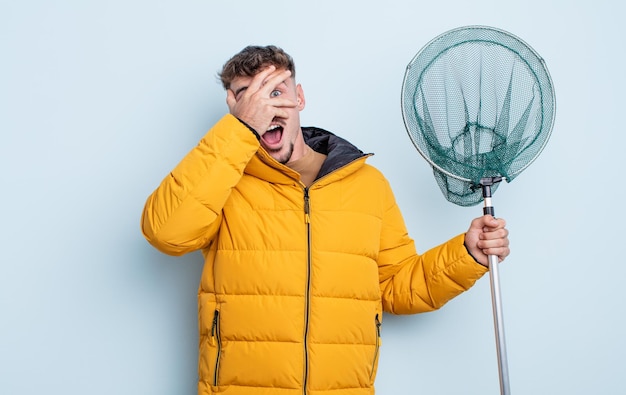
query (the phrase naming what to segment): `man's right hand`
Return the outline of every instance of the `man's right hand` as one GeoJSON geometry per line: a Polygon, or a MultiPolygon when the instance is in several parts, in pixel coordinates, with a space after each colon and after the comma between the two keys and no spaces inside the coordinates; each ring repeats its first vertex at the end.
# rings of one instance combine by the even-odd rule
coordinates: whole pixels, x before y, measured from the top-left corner
{"type": "Polygon", "coordinates": [[[267,131],[271,123],[274,118],[287,118],[289,114],[281,108],[288,107],[296,107],[297,103],[281,96],[271,97],[272,92],[275,91],[276,87],[290,77],[292,73],[288,70],[278,69],[273,65],[263,70],[253,77],[238,77],[233,80],[230,87],[227,91],[227,96],[226,100],[230,113],[251,127],[261,136],[267,131]]]}

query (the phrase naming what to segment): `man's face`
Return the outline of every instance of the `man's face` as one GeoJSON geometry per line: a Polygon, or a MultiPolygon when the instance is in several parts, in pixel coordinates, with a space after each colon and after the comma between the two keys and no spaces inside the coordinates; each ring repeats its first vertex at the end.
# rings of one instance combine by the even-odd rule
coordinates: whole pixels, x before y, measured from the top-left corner
{"type": "MultiPolygon", "coordinates": [[[[293,78],[289,77],[277,84],[271,91],[269,98],[286,98],[298,104],[294,107],[281,107],[286,113],[288,117],[274,117],[266,131],[257,131],[261,137],[260,142],[262,147],[275,159],[279,162],[285,164],[291,161],[299,159],[304,153],[304,142],[302,136],[299,113],[304,108],[305,102],[303,91],[300,84],[296,84],[293,78]]],[[[250,84],[253,77],[241,76],[243,77],[237,77],[231,82],[230,89],[234,92],[236,100],[239,100],[250,84]]]]}

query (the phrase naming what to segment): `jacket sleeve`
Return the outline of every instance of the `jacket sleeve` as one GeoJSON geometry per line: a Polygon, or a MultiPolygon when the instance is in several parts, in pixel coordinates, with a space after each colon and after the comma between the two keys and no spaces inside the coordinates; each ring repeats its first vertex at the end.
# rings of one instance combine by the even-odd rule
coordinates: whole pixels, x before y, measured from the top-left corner
{"type": "Polygon", "coordinates": [[[229,113],[221,119],[183,159],[148,198],[144,208],[141,220],[142,233],[150,244],[162,252],[172,255],[181,255],[208,246],[220,225],[222,209],[232,190],[240,180],[247,164],[259,149],[259,141],[243,123],[229,113]]]}
{"type": "Polygon", "coordinates": [[[386,207],[381,235],[381,248],[378,259],[380,284],[384,310],[394,314],[414,314],[438,309],[451,299],[468,289],[487,272],[487,268],[477,263],[464,247],[464,234],[459,235],[421,255],[416,252],[414,242],[408,235],[404,221],[389,187],[386,192],[386,207]]]}

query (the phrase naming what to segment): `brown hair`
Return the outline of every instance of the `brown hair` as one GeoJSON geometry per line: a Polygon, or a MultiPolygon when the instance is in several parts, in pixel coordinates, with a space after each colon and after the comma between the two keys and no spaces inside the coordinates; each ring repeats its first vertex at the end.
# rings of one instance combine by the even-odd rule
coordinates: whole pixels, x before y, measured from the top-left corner
{"type": "Polygon", "coordinates": [[[291,71],[291,77],[295,78],[295,65],[293,59],[285,52],[281,48],[271,45],[267,46],[248,46],[235,55],[225,63],[222,69],[218,74],[224,89],[229,89],[230,85],[235,78],[243,76],[251,77],[255,75],[266,67],[273,65],[280,69],[285,69],[291,71]]]}

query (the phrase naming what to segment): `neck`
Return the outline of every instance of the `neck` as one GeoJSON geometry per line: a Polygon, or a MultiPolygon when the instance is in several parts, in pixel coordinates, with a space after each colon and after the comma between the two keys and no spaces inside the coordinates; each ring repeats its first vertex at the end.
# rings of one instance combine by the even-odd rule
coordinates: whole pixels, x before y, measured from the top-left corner
{"type": "Polygon", "coordinates": [[[294,142],[294,148],[291,156],[286,164],[289,165],[289,163],[296,161],[300,159],[306,155],[311,149],[305,142],[303,136],[301,128],[294,142]]]}

